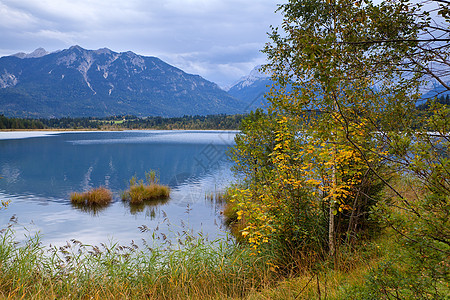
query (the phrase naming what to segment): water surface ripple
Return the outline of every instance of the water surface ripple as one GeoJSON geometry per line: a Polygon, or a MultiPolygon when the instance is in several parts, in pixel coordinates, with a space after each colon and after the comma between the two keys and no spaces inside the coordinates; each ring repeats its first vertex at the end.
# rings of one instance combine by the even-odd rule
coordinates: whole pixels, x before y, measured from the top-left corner
{"type": "Polygon", "coordinates": [[[6,227],[13,215],[20,225],[15,225],[18,237],[28,232],[41,232],[43,242],[47,244],[60,245],[71,239],[76,239],[88,244],[96,244],[114,241],[126,244],[148,238],[149,232],[143,233],[137,227],[144,225],[170,235],[188,228],[195,232],[202,232],[212,237],[224,234],[220,214],[221,204],[211,200],[204,196],[219,192],[234,179],[230,170],[231,162],[227,159],[226,151],[234,142],[235,131],[123,131],[119,132],[77,132],[30,134],[20,132],[12,133],[0,133],[0,200],[12,200],[7,210],[0,211],[0,228],[6,227]],[[143,179],[147,170],[156,170],[162,183],[170,186],[172,190],[170,200],[139,206],[131,206],[120,199],[120,193],[128,187],[129,179],[134,175],[143,179]],[[114,201],[108,207],[94,211],[72,206],[69,197],[70,193],[76,191],[80,192],[97,186],[105,186],[114,192],[114,201]]]}

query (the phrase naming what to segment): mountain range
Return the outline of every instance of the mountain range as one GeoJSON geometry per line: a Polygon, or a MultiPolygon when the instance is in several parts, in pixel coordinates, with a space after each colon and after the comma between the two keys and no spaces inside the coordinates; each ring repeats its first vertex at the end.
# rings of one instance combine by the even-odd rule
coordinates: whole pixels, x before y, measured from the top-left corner
{"type": "Polygon", "coordinates": [[[272,83],[271,78],[261,70],[261,66],[257,66],[251,71],[249,75],[243,77],[228,89],[228,94],[234,97],[243,101],[247,104],[247,110],[250,111],[261,107],[265,107],[267,103],[263,95],[268,92],[272,83]]]}
{"type": "MultiPolygon", "coordinates": [[[[67,49],[50,53],[41,47],[30,53],[20,53],[0,58],[0,113],[8,117],[50,118],[55,117],[81,117],[85,116],[100,117],[116,115],[157,116],[173,117],[187,115],[202,115],[247,113],[254,109],[267,106],[264,96],[270,89],[272,82],[271,78],[260,70],[260,66],[255,67],[248,76],[243,77],[225,91],[215,84],[197,75],[189,74],[155,57],[140,56],[130,51],[118,53],[105,48],[94,50],[86,50],[77,45],[67,49]]],[[[450,94],[443,87],[438,85],[422,96],[424,102],[431,97],[450,94]]]]}
{"type": "Polygon", "coordinates": [[[25,117],[103,116],[133,114],[139,116],[169,116],[223,114],[244,113],[248,105],[245,101],[232,96],[215,84],[197,75],[189,74],[154,57],[140,56],[130,51],[118,53],[105,48],[96,50],[87,50],[77,46],[73,46],[68,49],[51,53],[40,48],[29,54],[21,53],[0,58],[0,113],[6,116],[25,117]]]}

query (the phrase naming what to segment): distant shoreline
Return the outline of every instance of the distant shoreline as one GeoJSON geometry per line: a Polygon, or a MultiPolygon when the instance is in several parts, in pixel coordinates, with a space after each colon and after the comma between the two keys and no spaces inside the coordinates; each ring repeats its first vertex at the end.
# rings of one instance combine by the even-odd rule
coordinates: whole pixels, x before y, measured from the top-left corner
{"type": "Polygon", "coordinates": [[[61,129],[51,128],[46,129],[0,129],[0,133],[5,132],[110,132],[133,131],[222,131],[227,132],[231,131],[238,132],[241,130],[233,129],[179,129],[177,128],[173,129],[147,128],[127,129],[129,128],[119,129],[91,129],[87,128],[77,129],[69,129],[65,128],[61,129]]]}
{"type": "Polygon", "coordinates": [[[203,130],[193,129],[139,129],[113,130],[84,130],[86,129],[72,130],[68,129],[64,130],[51,129],[39,130],[30,129],[24,130],[10,130],[6,130],[2,129],[4,130],[0,130],[0,141],[5,140],[14,140],[32,138],[43,137],[60,134],[67,133],[80,133],[87,132],[91,133],[98,132],[112,132],[135,131],[177,131],[208,132],[229,132],[238,133],[240,130],[221,130],[207,129],[203,130]]]}

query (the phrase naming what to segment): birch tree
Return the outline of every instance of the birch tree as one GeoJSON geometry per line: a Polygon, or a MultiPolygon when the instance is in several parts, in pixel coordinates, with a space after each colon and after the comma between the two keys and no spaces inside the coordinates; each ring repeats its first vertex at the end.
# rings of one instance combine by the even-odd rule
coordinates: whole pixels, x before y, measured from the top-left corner
{"type": "MultiPolygon", "coordinates": [[[[436,263],[449,253],[449,161],[448,157],[449,135],[449,108],[435,103],[423,115],[417,112],[416,105],[421,99],[421,88],[431,76],[444,82],[446,69],[439,74],[428,68],[437,62],[445,65],[448,60],[448,35],[448,6],[440,5],[437,12],[442,18],[438,26],[427,16],[431,13],[407,1],[386,1],[376,4],[368,1],[330,0],[292,0],[280,6],[278,11],[283,14],[283,24],[278,28],[271,28],[270,41],[263,50],[270,61],[264,68],[271,73],[276,84],[267,98],[270,104],[268,111],[272,126],[273,144],[263,139],[252,148],[246,148],[246,143],[238,143],[237,154],[244,149],[251,152],[264,147],[258,154],[267,156],[265,168],[254,168],[260,179],[234,193],[240,218],[248,223],[242,234],[258,250],[264,245],[284,243],[284,253],[295,248],[298,253],[321,253],[315,256],[323,257],[327,254],[335,258],[340,244],[354,244],[361,236],[376,227],[367,216],[376,210],[381,221],[395,230],[406,241],[432,252],[436,263]],[[417,199],[412,199],[392,184],[391,178],[399,174],[414,179],[417,199]],[[392,199],[380,200],[380,186],[392,192],[392,199]],[[433,36],[433,27],[439,28],[440,36],[433,36]],[[398,215],[394,205],[403,213],[398,215]]],[[[254,137],[252,130],[244,130],[239,137],[240,141],[254,137]]],[[[435,272],[440,279],[444,273],[435,272]]]]}

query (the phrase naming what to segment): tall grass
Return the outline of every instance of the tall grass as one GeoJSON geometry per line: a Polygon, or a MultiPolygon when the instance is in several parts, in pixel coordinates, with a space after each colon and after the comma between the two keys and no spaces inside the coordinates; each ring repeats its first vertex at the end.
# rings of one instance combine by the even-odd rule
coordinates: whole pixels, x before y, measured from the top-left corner
{"type": "Polygon", "coordinates": [[[332,300],[355,299],[383,299],[374,294],[366,293],[358,293],[358,289],[366,283],[371,272],[388,253],[394,249],[390,234],[383,233],[376,240],[363,242],[356,247],[341,247],[338,260],[339,258],[340,263],[338,267],[334,265],[333,259],[325,260],[316,264],[313,268],[308,268],[299,273],[294,276],[285,278],[276,285],[272,286],[260,291],[253,291],[245,298],[250,300],[257,299],[323,299],[332,300]]]}
{"type": "MultiPolygon", "coordinates": [[[[145,244],[141,247],[133,243],[125,246],[114,243],[107,245],[91,246],[72,239],[65,246],[46,248],[40,244],[39,235],[30,236],[24,243],[16,244],[13,229],[9,228],[0,233],[0,298],[26,299],[168,299],[376,299],[365,293],[361,293],[359,287],[364,285],[370,272],[388,252],[395,251],[389,235],[383,235],[378,241],[365,243],[357,249],[341,249],[341,268],[331,268],[326,261],[291,277],[282,277],[272,270],[265,257],[257,257],[247,248],[243,248],[229,240],[221,239],[211,241],[200,235],[194,237],[185,233],[174,243],[168,242],[156,245],[145,244]]],[[[161,234],[161,240],[165,240],[165,236],[161,234]]]]}
{"type": "Polygon", "coordinates": [[[115,244],[95,246],[86,245],[73,239],[62,247],[45,248],[40,243],[38,235],[29,237],[25,243],[16,244],[13,229],[9,228],[0,233],[0,298],[55,299],[90,298],[113,299],[216,299],[244,297],[250,291],[266,287],[271,281],[272,275],[263,260],[225,239],[210,241],[200,235],[195,237],[185,235],[178,240],[178,244],[168,247],[161,245],[155,247],[145,246],[140,248],[134,243],[128,246],[115,244]]]}

